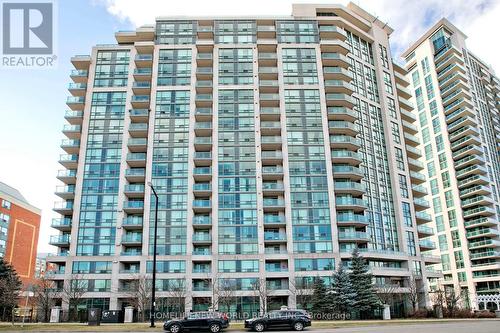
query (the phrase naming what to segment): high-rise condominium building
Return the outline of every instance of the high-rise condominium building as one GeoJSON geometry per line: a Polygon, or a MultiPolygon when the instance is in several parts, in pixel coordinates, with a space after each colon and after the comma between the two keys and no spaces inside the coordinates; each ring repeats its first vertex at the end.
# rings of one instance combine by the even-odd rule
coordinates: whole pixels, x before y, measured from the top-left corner
{"type": "Polygon", "coordinates": [[[403,54],[412,86],[413,101],[419,119],[417,123],[419,138],[423,143],[424,153],[420,161],[425,167],[428,179],[427,186],[432,197],[432,213],[444,276],[444,286],[454,286],[455,290],[463,293],[465,298],[474,301],[476,294],[500,292],[500,240],[499,235],[500,197],[500,81],[494,74],[492,69],[468,50],[465,43],[466,36],[447,20],[443,19],[434,26],[403,54]]]}
{"type": "Polygon", "coordinates": [[[59,248],[59,254],[48,259],[58,266],[53,276],[59,289],[76,276],[86,282],[85,305],[119,309],[129,301],[131,292],[145,277],[151,279],[155,199],[148,184],[152,183],[159,196],[157,251],[158,255],[157,307],[164,310],[172,306],[171,298],[185,285],[185,308],[199,310],[213,306],[222,309],[222,298],[231,300],[231,312],[258,311],[260,303],[270,309],[283,305],[304,306],[304,291],[318,275],[328,282],[334,266],[347,265],[353,249],[358,247],[372,268],[377,286],[397,286],[397,292],[408,292],[408,280],[417,279],[422,303],[427,302],[427,279],[441,276],[433,267],[440,258],[423,255],[436,247],[428,238],[434,231],[423,224],[433,221],[423,210],[430,207],[421,184],[425,179],[418,149],[417,129],[404,69],[392,63],[388,38],[392,29],[355,5],[342,6],[294,5],[292,17],[160,17],[154,25],[116,34],[118,45],[95,45],[90,56],[77,56],[72,59],[74,66],[64,133],[69,139],[63,141],[62,170],[57,177],[67,185],[57,192],[65,200],[54,208],[63,216],[52,225],[62,232],[50,241],[59,248]]]}

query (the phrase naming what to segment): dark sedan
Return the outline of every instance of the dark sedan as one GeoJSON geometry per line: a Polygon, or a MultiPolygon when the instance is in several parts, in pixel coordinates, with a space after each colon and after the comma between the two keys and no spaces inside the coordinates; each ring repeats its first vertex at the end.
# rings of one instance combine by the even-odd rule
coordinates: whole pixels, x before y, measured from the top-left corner
{"type": "Polygon", "coordinates": [[[258,332],[261,332],[267,329],[293,329],[297,331],[302,331],[306,327],[311,326],[311,319],[307,312],[302,310],[279,310],[277,311],[272,311],[260,317],[245,320],[245,328],[251,329],[258,332]]]}
{"type": "Polygon", "coordinates": [[[217,333],[221,331],[229,326],[229,320],[226,314],[221,313],[217,312],[208,311],[204,312],[193,312],[183,319],[172,319],[165,322],[163,326],[164,330],[173,333],[178,333],[184,331],[204,330],[208,330],[212,333],[217,333]]]}

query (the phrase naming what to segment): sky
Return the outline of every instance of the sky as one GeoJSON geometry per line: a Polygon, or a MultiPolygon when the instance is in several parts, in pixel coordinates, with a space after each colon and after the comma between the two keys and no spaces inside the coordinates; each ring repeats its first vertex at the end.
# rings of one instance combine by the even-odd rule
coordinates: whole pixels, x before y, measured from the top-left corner
{"type": "MultiPolygon", "coordinates": [[[[63,153],[59,146],[63,137],[61,130],[64,124],[65,100],[68,95],[67,86],[70,82],[69,73],[72,68],[70,61],[72,55],[89,54],[92,46],[98,44],[114,43],[114,33],[119,30],[129,30],[144,24],[153,24],[156,16],[183,15],[232,15],[236,16],[253,15],[291,15],[291,3],[348,3],[343,0],[332,1],[284,0],[252,0],[248,1],[226,0],[183,0],[179,1],[165,0],[58,0],[58,28],[55,35],[58,40],[58,65],[56,69],[35,70],[17,69],[0,69],[0,180],[20,190],[31,203],[42,210],[42,225],[38,247],[40,252],[54,252],[55,248],[48,244],[49,235],[58,233],[50,227],[51,219],[58,216],[52,210],[55,201],[61,201],[54,194],[55,186],[61,185],[55,177],[58,170],[63,168],[57,163],[59,155],[63,153]]],[[[440,18],[445,16],[468,36],[467,42],[468,48],[500,73],[500,44],[491,36],[500,31],[500,0],[355,0],[354,2],[396,30],[391,36],[391,46],[394,59],[399,60],[399,55],[440,18]]]]}

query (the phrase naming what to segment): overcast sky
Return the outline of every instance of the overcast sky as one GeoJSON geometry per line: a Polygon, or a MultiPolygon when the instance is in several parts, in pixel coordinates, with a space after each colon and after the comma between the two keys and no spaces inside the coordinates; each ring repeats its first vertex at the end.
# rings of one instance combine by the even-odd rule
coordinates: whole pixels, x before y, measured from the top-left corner
{"type": "MultiPolygon", "coordinates": [[[[89,54],[92,45],[114,42],[114,31],[127,30],[146,23],[154,23],[155,16],[184,15],[290,15],[292,2],[329,3],[347,3],[347,1],[331,1],[251,0],[247,1],[231,0],[139,0],[60,0],[58,7],[58,52],[59,64],[56,70],[0,70],[0,180],[19,189],[28,200],[43,211],[39,250],[43,252],[56,250],[47,244],[49,235],[58,233],[49,227],[51,219],[58,215],[52,212],[53,202],[60,200],[52,194],[58,182],[54,176],[61,167],[57,162],[59,154],[63,153],[58,146],[63,137],[61,130],[64,123],[65,102],[71,67],[69,60],[72,54],[89,54]]],[[[354,2],[388,24],[395,30],[391,37],[393,56],[397,56],[439,19],[445,16],[468,36],[468,48],[500,72],[500,44],[497,39],[500,29],[500,0],[364,0],[354,2]]]]}

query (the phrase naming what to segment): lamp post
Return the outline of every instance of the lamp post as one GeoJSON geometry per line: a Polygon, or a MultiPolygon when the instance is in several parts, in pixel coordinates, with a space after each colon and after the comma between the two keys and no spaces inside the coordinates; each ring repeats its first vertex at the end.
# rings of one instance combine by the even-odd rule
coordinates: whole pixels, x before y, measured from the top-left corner
{"type": "Polygon", "coordinates": [[[157,230],[158,208],[158,196],[151,182],[148,182],[148,186],[149,185],[155,197],[156,202],[155,203],[155,213],[154,228],[153,251],[153,260],[152,283],[152,294],[150,312],[150,327],[155,327],[155,298],[156,276],[156,266],[157,244],[157,230]]]}

